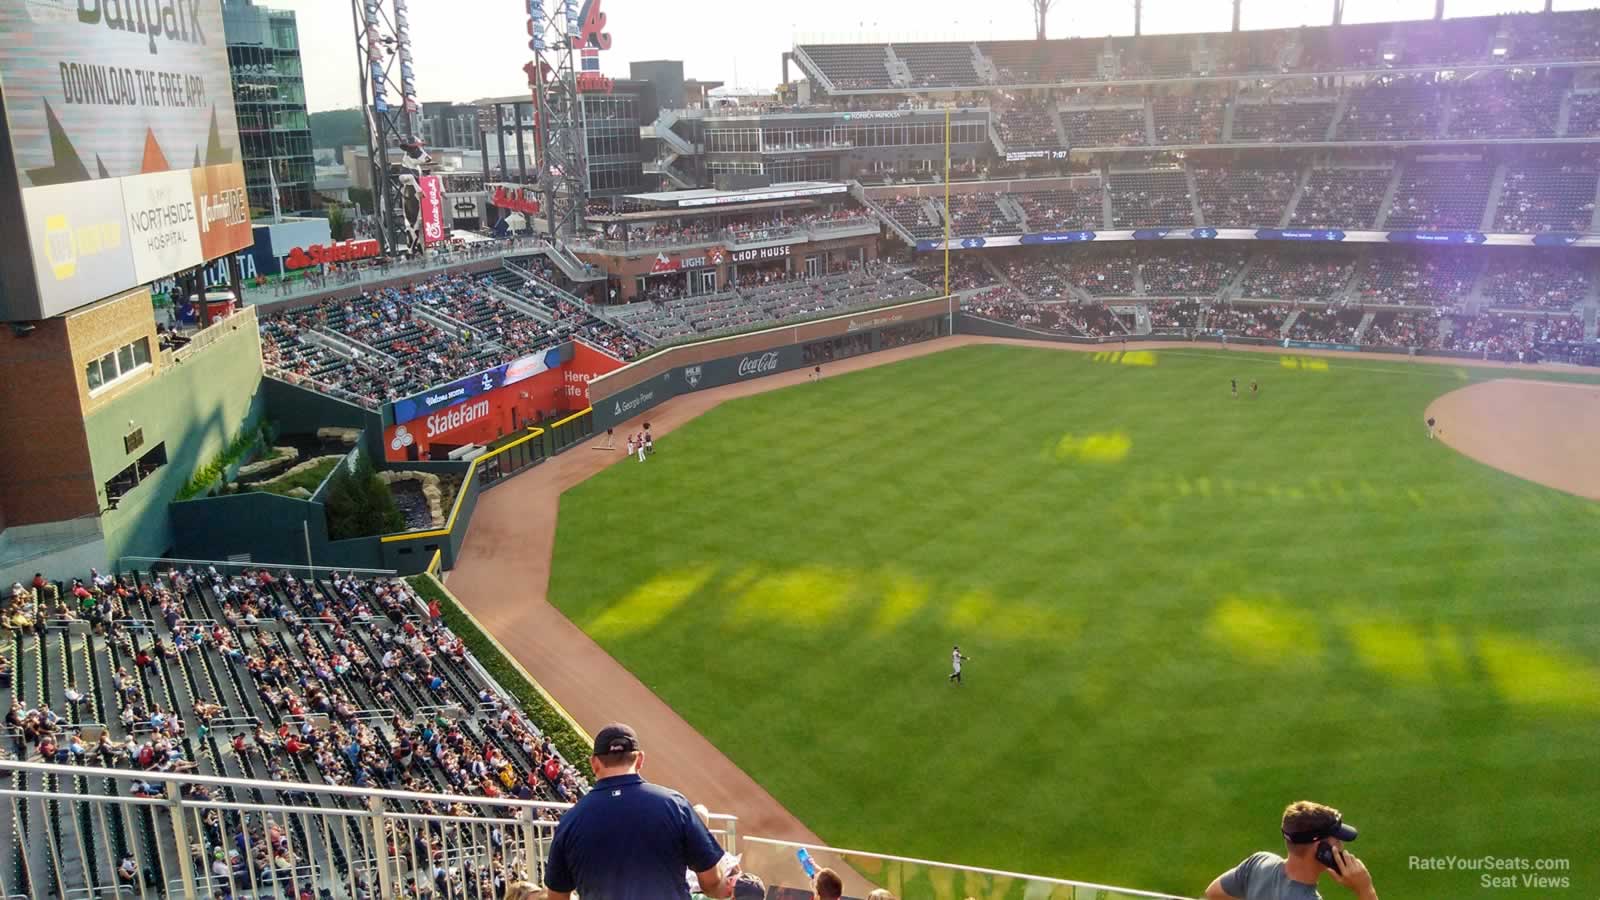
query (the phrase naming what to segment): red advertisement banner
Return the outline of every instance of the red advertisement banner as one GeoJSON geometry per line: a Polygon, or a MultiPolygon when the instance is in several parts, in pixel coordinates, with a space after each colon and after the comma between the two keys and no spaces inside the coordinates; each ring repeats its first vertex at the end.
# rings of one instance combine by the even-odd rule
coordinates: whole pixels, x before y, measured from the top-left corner
{"type": "Polygon", "coordinates": [[[443,219],[443,200],[442,179],[436,175],[422,177],[418,179],[421,223],[424,247],[444,240],[446,236],[443,219]]]}
{"type": "Polygon", "coordinates": [[[531,215],[537,215],[541,210],[541,205],[536,188],[526,188],[516,185],[501,184],[494,186],[491,203],[500,208],[531,215]]]}
{"type": "Polygon", "coordinates": [[[332,242],[326,246],[319,244],[314,244],[306,248],[296,247],[289,252],[284,262],[284,268],[291,270],[296,270],[316,265],[348,261],[379,256],[382,252],[378,241],[369,239],[336,242],[332,242]]]}

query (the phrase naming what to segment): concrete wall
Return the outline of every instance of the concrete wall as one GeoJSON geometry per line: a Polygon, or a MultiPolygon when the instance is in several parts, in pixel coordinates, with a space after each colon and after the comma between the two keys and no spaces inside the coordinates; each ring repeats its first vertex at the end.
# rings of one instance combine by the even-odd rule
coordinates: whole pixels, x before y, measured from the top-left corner
{"type": "Polygon", "coordinates": [[[100,519],[110,562],[123,555],[159,555],[175,545],[175,536],[168,517],[168,505],[197,470],[217,456],[238,433],[258,425],[265,410],[258,334],[251,319],[243,319],[235,326],[226,320],[213,327],[223,329],[209,346],[181,358],[132,388],[119,391],[86,415],[83,423],[100,509],[108,507],[104,483],[154,447],[165,442],[168,463],[121,498],[117,509],[105,512],[100,519]],[[136,428],[143,431],[143,444],[130,453],[124,450],[124,436],[136,428]]]}
{"type": "Polygon", "coordinates": [[[317,429],[327,427],[349,427],[365,429],[363,450],[374,460],[382,460],[384,456],[382,419],[380,414],[308,389],[267,377],[262,379],[262,388],[270,419],[277,423],[279,434],[315,433],[317,429]]]}

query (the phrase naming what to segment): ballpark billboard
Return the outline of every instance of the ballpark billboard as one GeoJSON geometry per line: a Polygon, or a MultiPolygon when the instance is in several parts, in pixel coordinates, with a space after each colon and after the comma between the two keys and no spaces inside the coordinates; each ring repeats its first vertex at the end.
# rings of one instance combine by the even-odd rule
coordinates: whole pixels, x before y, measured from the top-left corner
{"type": "Polygon", "coordinates": [[[7,271],[12,287],[0,301],[0,318],[40,318],[60,313],[196,264],[202,250],[218,257],[250,245],[247,221],[241,221],[231,192],[243,188],[239,141],[219,0],[0,0],[0,94],[14,169],[0,173],[0,180],[21,194],[24,226],[8,231],[6,238],[32,246],[33,271],[7,271]],[[99,219],[114,192],[119,198],[117,242],[99,219]],[[228,168],[196,179],[190,172],[213,167],[228,168]],[[41,219],[53,223],[47,232],[36,228],[41,219]],[[32,281],[35,292],[16,289],[32,281]],[[94,211],[83,222],[79,209],[94,211]]]}

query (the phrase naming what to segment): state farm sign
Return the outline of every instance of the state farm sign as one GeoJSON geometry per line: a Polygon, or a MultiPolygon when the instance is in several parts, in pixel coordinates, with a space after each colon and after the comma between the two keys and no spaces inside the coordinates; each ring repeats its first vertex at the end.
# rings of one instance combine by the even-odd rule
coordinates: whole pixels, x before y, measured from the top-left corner
{"type": "Polygon", "coordinates": [[[296,270],[313,266],[376,257],[382,253],[378,241],[370,239],[345,241],[334,242],[327,245],[315,244],[305,248],[296,247],[291,250],[284,261],[284,268],[291,270],[296,270]]]}
{"type": "Polygon", "coordinates": [[[476,403],[457,406],[440,413],[428,416],[426,420],[426,437],[432,438],[488,416],[491,411],[491,404],[487,399],[476,403]]]}

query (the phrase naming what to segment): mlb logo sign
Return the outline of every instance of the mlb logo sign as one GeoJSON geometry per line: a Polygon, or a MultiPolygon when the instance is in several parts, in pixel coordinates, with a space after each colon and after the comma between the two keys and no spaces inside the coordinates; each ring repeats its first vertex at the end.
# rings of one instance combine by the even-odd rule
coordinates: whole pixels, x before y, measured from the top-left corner
{"type": "Polygon", "coordinates": [[[684,378],[691,389],[696,388],[701,380],[702,372],[702,368],[699,364],[691,367],[686,367],[684,371],[684,378]]]}

